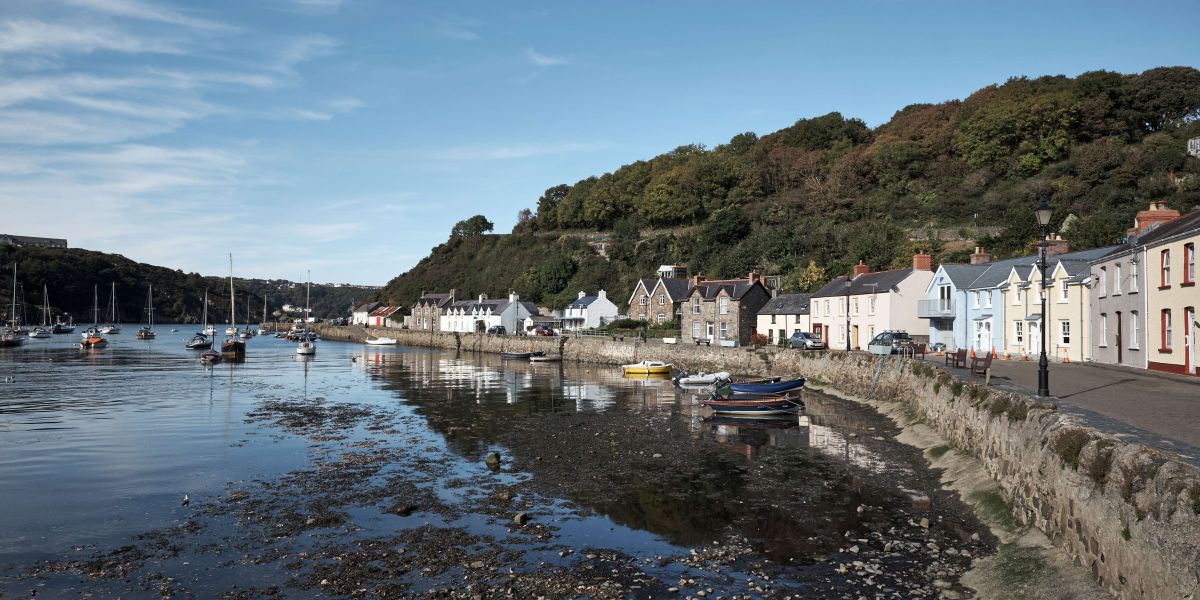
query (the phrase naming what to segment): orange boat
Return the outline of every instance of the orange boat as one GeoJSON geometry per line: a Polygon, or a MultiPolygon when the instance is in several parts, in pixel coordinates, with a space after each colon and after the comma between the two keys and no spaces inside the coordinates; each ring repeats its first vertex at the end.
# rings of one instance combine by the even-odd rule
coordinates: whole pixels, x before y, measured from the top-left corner
{"type": "Polygon", "coordinates": [[[81,349],[98,348],[102,348],[106,346],[108,342],[105,338],[98,336],[92,336],[84,339],[80,342],[81,349]]]}

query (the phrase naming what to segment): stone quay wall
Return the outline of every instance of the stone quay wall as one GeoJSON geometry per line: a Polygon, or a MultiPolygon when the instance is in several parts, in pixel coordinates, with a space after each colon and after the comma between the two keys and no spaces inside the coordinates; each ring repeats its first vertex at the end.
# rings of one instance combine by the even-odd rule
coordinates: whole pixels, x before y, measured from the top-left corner
{"type": "Polygon", "coordinates": [[[959,450],[976,456],[1002,489],[1017,520],[1040,529],[1117,598],[1200,598],[1200,470],[1158,450],[1124,442],[1091,428],[1034,397],[1015,394],[958,379],[929,362],[838,351],[806,352],[776,348],[728,348],[597,338],[504,336],[438,333],[352,327],[324,327],[320,333],[328,339],[363,340],[368,333],[396,338],[400,344],[451,349],[465,352],[538,351],[563,355],[564,360],[614,365],[649,359],[663,360],[689,370],[728,371],[740,374],[785,375],[800,374],[849,394],[886,402],[900,402],[959,450]]]}

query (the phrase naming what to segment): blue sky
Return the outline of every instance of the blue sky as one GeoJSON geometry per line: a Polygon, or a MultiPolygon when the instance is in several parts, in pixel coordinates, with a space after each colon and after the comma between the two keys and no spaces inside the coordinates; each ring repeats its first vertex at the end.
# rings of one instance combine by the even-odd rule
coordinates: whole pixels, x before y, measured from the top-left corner
{"type": "Polygon", "coordinates": [[[122,254],[139,261],[208,274],[224,274],[230,250],[239,276],[302,279],[309,268],[315,280],[379,285],[415,264],[462,219],[481,212],[507,232],[522,207],[533,207],[544,188],[608,171],[687,143],[720,144],[741,131],[769,132],[832,109],[877,125],[907,104],[963,97],[983,86],[1018,75],[1075,74],[1098,68],[1133,73],[1161,65],[1198,65],[1200,39],[1178,3],[787,2],[403,2],[388,0],[291,0],[156,2],[145,0],[2,0],[0,24],[0,232],[68,238],[73,246],[122,254]]]}

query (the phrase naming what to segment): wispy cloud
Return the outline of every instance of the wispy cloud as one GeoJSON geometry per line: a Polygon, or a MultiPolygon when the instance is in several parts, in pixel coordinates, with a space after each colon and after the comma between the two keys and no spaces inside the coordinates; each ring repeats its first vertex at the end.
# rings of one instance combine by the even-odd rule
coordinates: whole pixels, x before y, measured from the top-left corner
{"type": "Polygon", "coordinates": [[[436,34],[444,38],[457,41],[475,41],[481,38],[478,32],[481,23],[473,19],[453,16],[442,16],[431,19],[433,30],[436,34]]]}
{"type": "Polygon", "coordinates": [[[146,39],[115,28],[93,24],[79,24],[51,23],[37,19],[25,18],[0,21],[0,55],[28,53],[38,55],[88,54],[98,51],[108,51],[124,53],[163,53],[170,54],[181,53],[182,49],[177,43],[159,39],[146,39]]]}
{"type": "Polygon", "coordinates": [[[280,48],[276,55],[275,66],[281,69],[289,69],[301,63],[306,62],[315,58],[332,54],[339,45],[338,41],[326,35],[310,35],[289,40],[280,48]]]}
{"type": "Polygon", "coordinates": [[[338,13],[347,0],[286,0],[292,9],[300,13],[316,15],[328,15],[338,13]]]}
{"type": "Polygon", "coordinates": [[[309,108],[285,107],[278,109],[269,115],[271,118],[300,120],[307,121],[327,121],[332,119],[338,114],[345,114],[364,106],[363,102],[357,99],[348,97],[343,97],[326,102],[323,107],[315,109],[309,108]]]}
{"type": "Polygon", "coordinates": [[[68,5],[115,16],[170,24],[193,28],[224,31],[232,31],[236,28],[224,23],[190,15],[182,11],[174,10],[161,3],[152,4],[136,0],[60,0],[68,5]]]}
{"type": "Polygon", "coordinates": [[[526,49],[526,56],[529,61],[536,66],[543,67],[560,66],[569,64],[568,59],[542,54],[531,47],[526,49]]]}
{"type": "Polygon", "coordinates": [[[605,144],[595,143],[568,142],[570,143],[534,143],[461,146],[432,152],[426,156],[435,160],[456,161],[507,160],[568,153],[593,151],[602,148],[605,144]]]}

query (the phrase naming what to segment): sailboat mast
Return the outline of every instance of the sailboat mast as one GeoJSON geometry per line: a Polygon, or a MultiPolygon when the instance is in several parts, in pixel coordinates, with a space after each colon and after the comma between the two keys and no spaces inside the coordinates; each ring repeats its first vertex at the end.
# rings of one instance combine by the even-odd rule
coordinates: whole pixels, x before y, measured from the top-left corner
{"type": "Polygon", "coordinates": [[[94,285],[94,304],[93,308],[94,326],[98,325],[98,285],[94,285]]]}
{"type": "Polygon", "coordinates": [[[10,320],[10,325],[14,330],[16,327],[16,302],[17,280],[17,269],[15,261],[13,264],[13,287],[10,320]]]}
{"type": "Polygon", "coordinates": [[[310,306],[311,302],[311,270],[307,271],[308,278],[306,294],[306,300],[305,319],[307,323],[311,317],[311,310],[310,306]]]}
{"type": "Polygon", "coordinates": [[[230,298],[231,302],[230,323],[231,327],[235,327],[236,319],[233,274],[232,253],[229,254],[230,272],[230,287],[231,293],[230,298]]]}
{"type": "Polygon", "coordinates": [[[206,334],[207,332],[207,320],[208,298],[208,291],[206,287],[204,300],[203,323],[203,329],[206,334]]]}
{"type": "Polygon", "coordinates": [[[43,327],[50,325],[48,324],[50,309],[48,302],[48,287],[45,283],[44,286],[43,294],[44,302],[43,327]]]}

